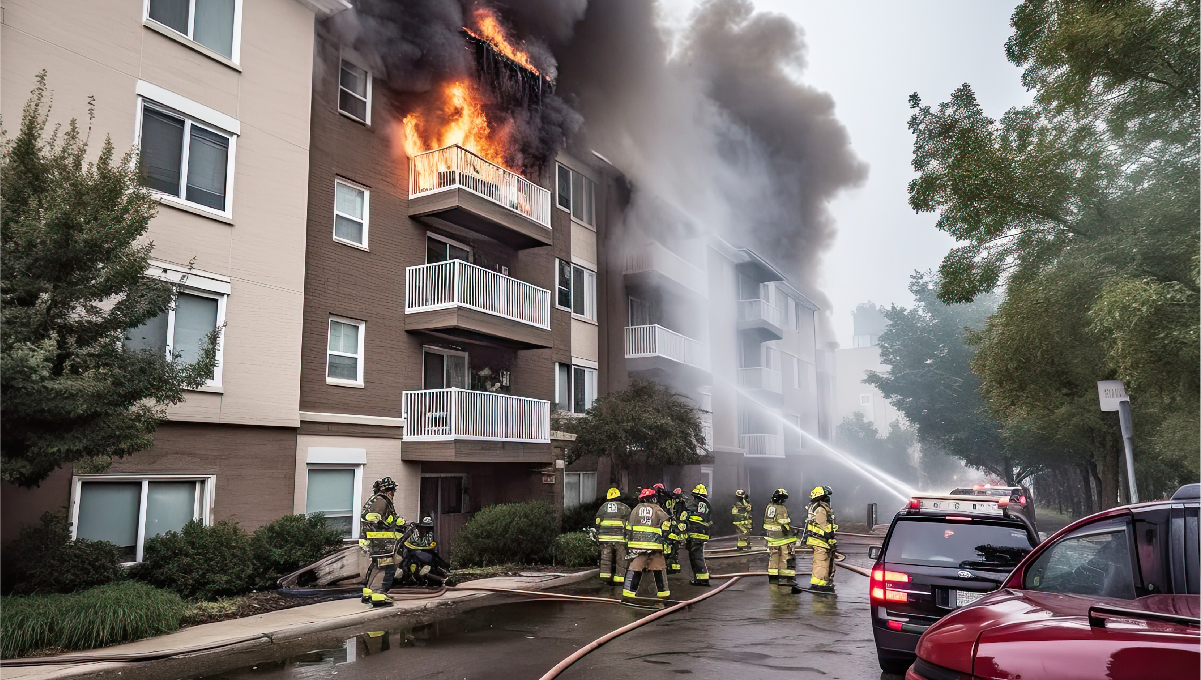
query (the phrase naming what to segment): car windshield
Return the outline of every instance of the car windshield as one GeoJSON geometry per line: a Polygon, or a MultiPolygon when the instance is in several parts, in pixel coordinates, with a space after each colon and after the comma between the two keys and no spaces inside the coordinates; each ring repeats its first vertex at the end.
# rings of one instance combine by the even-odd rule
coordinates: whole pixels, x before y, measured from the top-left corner
{"type": "Polygon", "coordinates": [[[917,565],[985,569],[1012,569],[1033,547],[1025,529],[1009,525],[973,522],[948,522],[924,520],[904,520],[896,522],[884,561],[917,565]]]}

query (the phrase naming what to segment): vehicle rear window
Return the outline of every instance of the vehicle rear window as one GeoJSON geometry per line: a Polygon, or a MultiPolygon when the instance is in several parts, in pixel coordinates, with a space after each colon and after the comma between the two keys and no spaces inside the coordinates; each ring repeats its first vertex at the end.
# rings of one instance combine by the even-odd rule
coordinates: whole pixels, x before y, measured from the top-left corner
{"type": "Polygon", "coordinates": [[[1011,569],[1033,548],[1024,528],[998,524],[969,522],[903,521],[895,523],[884,561],[917,565],[985,569],[1011,569]]]}
{"type": "Polygon", "coordinates": [[[1024,587],[1031,590],[1128,599],[1136,598],[1131,560],[1130,544],[1125,521],[1121,520],[1083,527],[1073,534],[1063,538],[1047,549],[1031,564],[1026,573],[1024,587]]]}

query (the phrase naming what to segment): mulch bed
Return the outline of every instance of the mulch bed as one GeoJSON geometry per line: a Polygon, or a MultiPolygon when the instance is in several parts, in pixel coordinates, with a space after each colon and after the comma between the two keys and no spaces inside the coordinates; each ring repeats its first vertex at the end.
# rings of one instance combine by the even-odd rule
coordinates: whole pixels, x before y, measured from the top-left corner
{"type": "Polygon", "coordinates": [[[188,613],[181,622],[183,627],[191,626],[239,618],[344,598],[345,593],[333,593],[303,597],[287,596],[271,591],[253,593],[228,600],[223,603],[216,603],[212,606],[204,609],[196,609],[188,613]],[[228,604],[223,608],[218,604],[228,604]]]}

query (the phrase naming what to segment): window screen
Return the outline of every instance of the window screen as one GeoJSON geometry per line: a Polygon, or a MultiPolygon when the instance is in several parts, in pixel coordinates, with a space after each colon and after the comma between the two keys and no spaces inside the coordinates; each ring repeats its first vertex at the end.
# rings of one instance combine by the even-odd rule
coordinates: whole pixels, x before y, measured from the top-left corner
{"type": "Polygon", "coordinates": [[[89,482],[80,484],[77,536],[86,539],[112,542],[120,549],[123,561],[130,562],[137,560],[137,544],[141,489],[141,482],[89,482]]]}
{"type": "Polygon", "coordinates": [[[334,235],[338,238],[361,245],[364,243],[365,209],[366,194],[363,190],[337,181],[335,187],[335,216],[334,235]]]}
{"type": "Polygon", "coordinates": [[[186,200],[219,210],[226,210],[226,175],[228,167],[229,138],[192,124],[189,153],[186,200]]]}
{"type": "Polygon", "coordinates": [[[347,537],[351,536],[353,526],[355,469],[325,469],[309,468],[308,473],[308,482],[306,504],[306,513],[324,512],[327,519],[327,525],[340,532],[347,537]]]}
{"type": "Polygon", "coordinates": [[[228,58],[232,58],[235,0],[195,0],[195,10],[193,40],[228,58]]]}
{"type": "Polygon", "coordinates": [[[192,481],[176,482],[152,482],[148,482],[145,537],[149,538],[170,531],[179,531],[189,522],[196,518],[196,498],[197,482],[192,481]]]}
{"type": "Polygon", "coordinates": [[[190,0],[150,0],[149,7],[149,17],[155,21],[171,28],[185,35],[188,35],[189,12],[190,0]]]}
{"type": "Polygon", "coordinates": [[[184,126],[184,120],[151,108],[144,108],[141,135],[141,164],[143,184],[151,189],[172,195],[179,196],[180,190],[184,126]]]}
{"type": "Polygon", "coordinates": [[[359,380],[359,359],[358,354],[360,329],[358,325],[331,320],[329,335],[327,377],[338,379],[355,381],[359,380]]]}
{"type": "Polygon", "coordinates": [[[175,320],[172,350],[179,360],[185,363],[193,363],[199,359],[202,345],[207,340],[207,336],[216,329],[218,310],[218,300],[214,298],[182,293],[175,300],[175,320]]]}

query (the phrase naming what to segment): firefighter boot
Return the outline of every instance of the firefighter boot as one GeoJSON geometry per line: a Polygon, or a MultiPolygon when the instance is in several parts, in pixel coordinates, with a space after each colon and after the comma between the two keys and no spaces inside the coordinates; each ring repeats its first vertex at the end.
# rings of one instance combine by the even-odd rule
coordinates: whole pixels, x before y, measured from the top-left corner
{"type": "Polygon", "coordinates": [[[655,570],[653,573],[657,589],[655,594],[659,598],[666,598],[670,596],[670,592],[665,571],[659,570],[655,570]]]}
{"type": "Polygon", "coordinates": [[[361,602],[364,604],[370,604],[371,602],[372,590],[365,586],[362,590],[361,602]]]}
{"type": "Polygon", "coordinates": [[[636,597],[642,576],[642,571],[637,571],[631,570],[627,572],[622,593],[622,597],[632,598],[636,597]]]}

